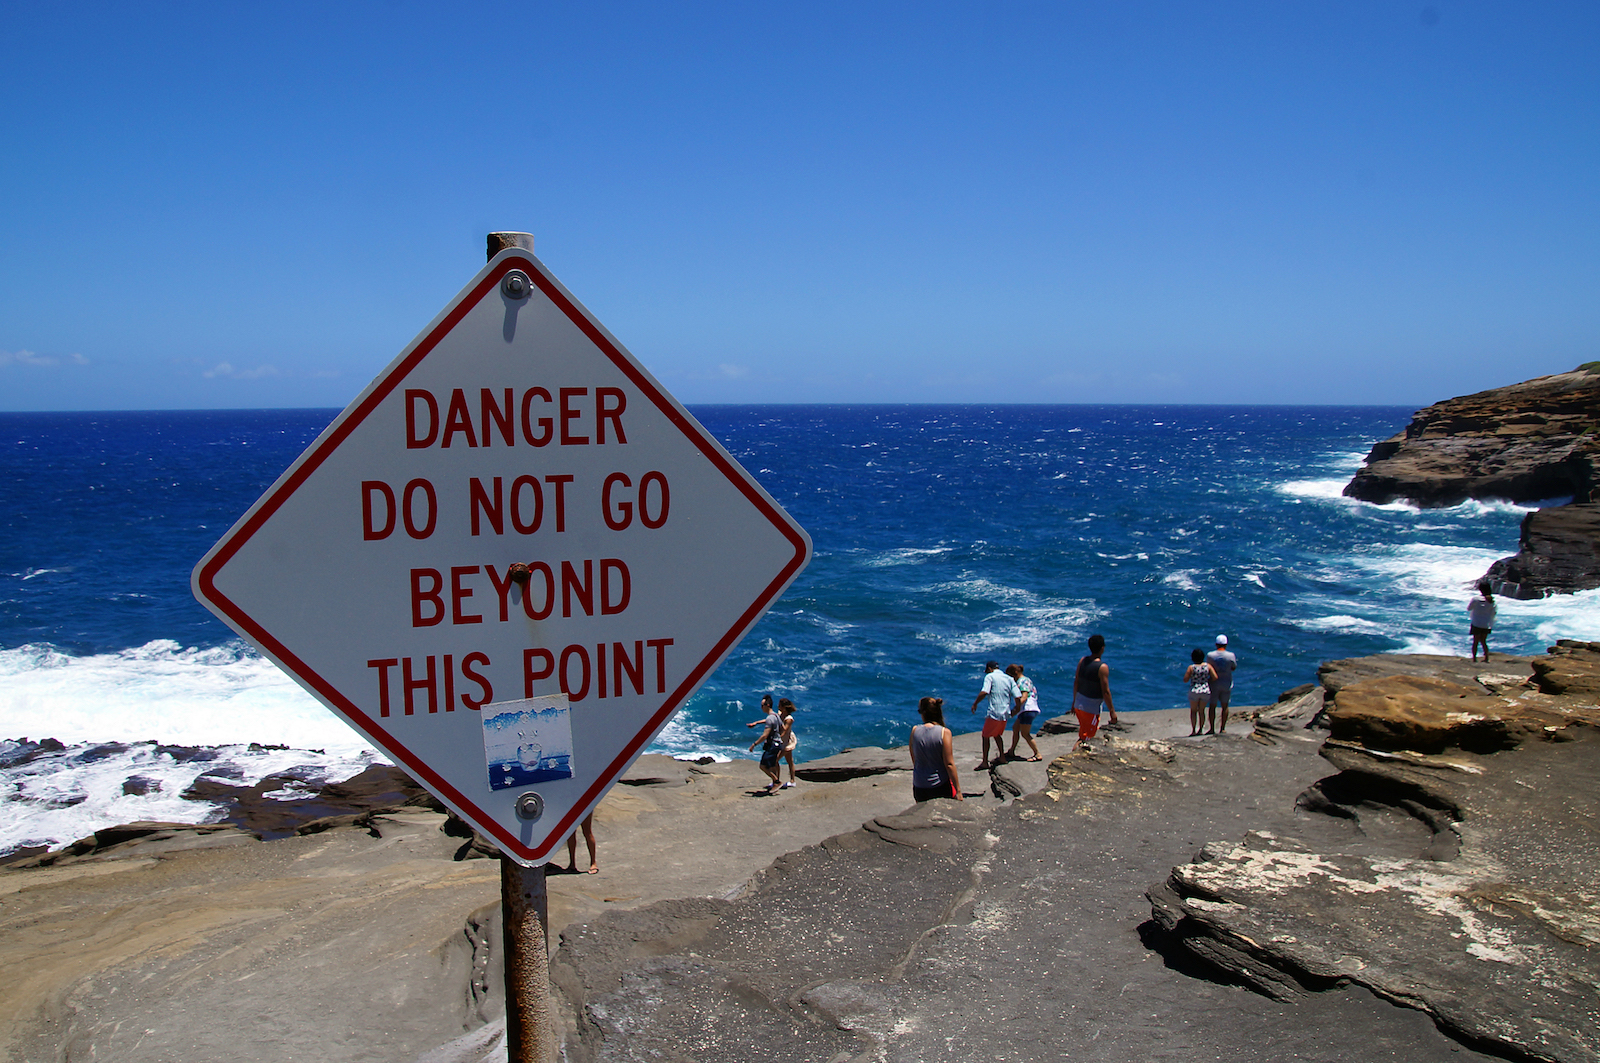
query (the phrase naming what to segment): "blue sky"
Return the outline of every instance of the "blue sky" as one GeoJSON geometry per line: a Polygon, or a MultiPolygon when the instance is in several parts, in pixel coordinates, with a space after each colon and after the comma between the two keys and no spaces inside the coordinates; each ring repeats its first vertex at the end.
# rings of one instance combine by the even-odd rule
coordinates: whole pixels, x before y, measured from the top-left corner
{"type": "Polygon", "coordinates": [[[684,401],[1426,403],[1600,358],[1600,4],[1543,2],[1263,3],[435,4],[355,1],[335,4],[0,3],[0,410],[345,405],[476,271],[488,230],[532,230],[543,261],[684,401]]]}

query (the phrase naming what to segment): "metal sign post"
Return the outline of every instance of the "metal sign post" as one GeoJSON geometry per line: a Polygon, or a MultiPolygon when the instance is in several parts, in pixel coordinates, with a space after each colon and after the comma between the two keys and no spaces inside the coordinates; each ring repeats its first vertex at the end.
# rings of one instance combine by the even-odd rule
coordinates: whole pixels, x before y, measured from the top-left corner
{"type": "MultiPolygon", "coordinates": [[[[555,1036],[550,1014],[547,864],[524,866],[502,850],[500,855],[507,1050],[508,1063],[545,1063],[555,1059],[555,1036]]],[[[487,259],[492,260],[499,252],[511,248],[534,249],[533,234],[503,232],[487,234],[487,259]]]]}

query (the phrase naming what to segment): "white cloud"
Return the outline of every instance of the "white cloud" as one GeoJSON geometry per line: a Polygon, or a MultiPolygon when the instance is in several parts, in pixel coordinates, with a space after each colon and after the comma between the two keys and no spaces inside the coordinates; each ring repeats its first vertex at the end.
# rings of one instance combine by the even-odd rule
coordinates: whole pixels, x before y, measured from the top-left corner
{"type": "Polygon", "coordinates": [[[203,372],[203,376],[209,379],[220,378],[238,380],[254,380],[281,375],[279,371],[274,365],[262,365],[249,369],[236,368],[228,362],[222,362],[203,372]]]}
{"type": "Polygon", "coordinates": [[[731,379],[739,379],[749,376],[749,369],[746,367],[725,363],[721,363],[718,367],[719,372],[724,378],[731,379]]]}
{"type": "MultiPolygon", "coordinates": [[[[30,350],[8,351],[0,350],[0,366],[12,364],[45,367],[61,364],[62,359],[52,356],[39,354],[30,350]]],[[[75,353],[66,356],[66,360],[78,365],[85,365],[89,363],[88,359],[80,353],[75,353]]]]}

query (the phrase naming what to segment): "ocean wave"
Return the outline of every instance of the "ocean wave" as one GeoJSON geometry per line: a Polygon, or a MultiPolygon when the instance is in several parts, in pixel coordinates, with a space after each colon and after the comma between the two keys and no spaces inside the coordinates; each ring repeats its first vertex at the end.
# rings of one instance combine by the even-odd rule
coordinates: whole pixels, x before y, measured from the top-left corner
{"type": "Polygon", "coordinates": [[[1290,481],[1276,485],[1276,490],[1284,495],[1301,498],[1328,500],[1344,500],[1343,489],[1349,481],[1347,477],[1342,479],[1300,480],[1290,481]]]}
{"type": "Polygon", "coordinates": [[[1195,578],[1203,573],[1202,569],[1184,569],[1165,574],[1162,578],[1162,582],[1167,585],[1183,591],[1197,591],[1201,589],[1195,578]]]}
{"type": "Polygon", "coordinates": [[[1041,605],[1032,608],[1004,610],[991,619],[981,631],[954,633],[925,631],[916,633],[916,638],[930,642],[949,653],[972,657],[1005,651],[1066,644],[1077,639],[1091,622],[1103,615],[1097,608],[1080,605],[1041,605]]]}
{"type": "Polygon", "coordinates": [[[1504,551],[1453,545],[1414,543],[1355,553],[1340,559],[1339,565],[1355,569],[1381,593],[1396,593],[1432,599],[1465,602],[1465,596],[1493,562],[1504,555],[1504,551]]]}
{"type": "MultiPolygon", "coordinates": [[[[1279,493],[1304,500],[1331,501],[1353,508],[1419,516],[1425,514],[1431,519],[1471,519],[1502,515],[1522,516],[1531,511],[1554,504],[1561,504],[1561,500],[1548,500],[1526,503],[1519,503],[1502,500],[1484,500],[1470,499],[1450,507],[1423,508],[1407,500],[1378,503],[1347,497],[1342,493],[1349,482],[1349,477],[1341,479],[1308,479],[1288,481],[1275,485],[1279,493]]],[[[1419,529],[1446,530],[1450,525],[1427,524],[1414,526],[1419,529]]]]}
{"type": "Polygon", "coordinates": [[[953,548],[946,546],[925,548],[913,548],[909,547],[890,550],[865,559],[861,563],[864,567],[883,568],[922,564],[933,558],[952,552],[953,548]]]}
{"type": "Polygon", "coordinates": [[[31,644],[0,651],[0,716],[6,737],[54,738],[65,743],[158,741],[165,744],[219,746],[255,743],[327,750],[336,755],[355,756],[370,748],[367,742],[273,665],[240,642],[209,648],[184,647],[172,640],[160,639],[119,652],[77,657],[48,645],[31,644]]]}
{"type": "Polygon", "coordinates": [[[1292,624],[1305,630],[1321,633],[1384,635],[1390,633],[1384,624],[1363,618],[1345,614],[1291,619],[1292,624]]]}

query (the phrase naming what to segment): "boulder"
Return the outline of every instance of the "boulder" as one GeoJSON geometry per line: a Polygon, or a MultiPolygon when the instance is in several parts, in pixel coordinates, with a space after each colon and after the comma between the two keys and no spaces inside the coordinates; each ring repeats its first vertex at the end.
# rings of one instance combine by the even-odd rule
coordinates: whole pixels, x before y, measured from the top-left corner
{"type": "Polygon", "coordinates": [[[1403,500],[1425,508],[1452,506],[1469,499],[1529,502],[1559,497],[1588,502],[1596,480],[1595,468],[1600,442],[1600,363],[1590,363],[1576,370],[1439,402],[1417,412],[1405,431],[1376,445],[1343,494],[1377,504],[1403,500]]]}
{"type": "Polygon", "coordinates": [[[1569,505],[1542,508],[1527,514],[1521,522],[1518,554],[1494,562],[1486,574],[1502,595],[1522,599],[1536,599],[1551,593],[1568,593],[1600,587],[1600,503],[1577,503],[1569,505]]]}
{"type": "Polygon", "coordinates": [[[1542,693],[1558,696],[1568,695],[1589,700],[1600,699],[1600,643],[1563,639],[1550,649],[1549,655],[1532,661],[1534,683],[1542,693]]]}

